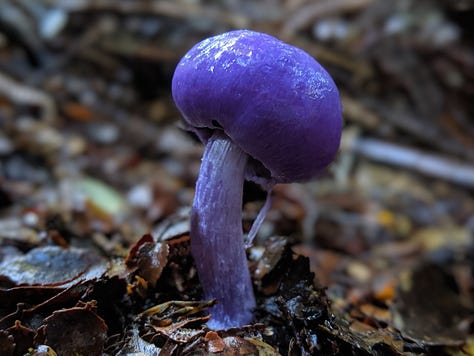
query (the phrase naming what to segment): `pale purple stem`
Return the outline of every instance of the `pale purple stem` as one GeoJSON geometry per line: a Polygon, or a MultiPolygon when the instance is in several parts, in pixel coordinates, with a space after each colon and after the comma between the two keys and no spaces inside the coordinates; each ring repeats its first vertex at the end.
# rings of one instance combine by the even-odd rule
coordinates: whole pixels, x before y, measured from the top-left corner
{"type": "Polygon", "coordinates": [[[251,247],[258,231],[261,225],[264,220],[267,213],[271,206],[272,199],[271,198],[271,189],[270,187],[267,191],[267,195],[266,200],[253,223],[249,232],[246,240],[245,241],[245,247],[247,248],[251,247]]]}
{"type": "Polygon", "coordinates": [[[243,241],[242,220],[242,202],[243,186],[247,161],[248,156],[223,133],[216,130],[207,143],[196,187],[196,191],[191,214],[191,252],[194,257],[199,277],[206,299],[217,299],[218,304],[211,309],[211,318],[207,325],[213,329],[221,329],[249,324],[254,316],[252,312],[256,305],[243,241]]]}

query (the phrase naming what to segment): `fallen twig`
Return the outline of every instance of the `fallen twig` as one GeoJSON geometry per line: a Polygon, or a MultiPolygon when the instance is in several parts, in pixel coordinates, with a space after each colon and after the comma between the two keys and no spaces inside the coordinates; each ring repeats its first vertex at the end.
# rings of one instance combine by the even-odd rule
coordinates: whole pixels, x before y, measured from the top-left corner
{"type": "Polygon", "coordinates": [[[373,99],[364,99],[364,104],[367,109],[381,116],[388,124],[405,132],[411,135],[420,141],[437,148],[447,153],[459,156],[470,160],[474,159],[474,151],[468,147],[458,142],[439,130],[437,126],[432,124],[427,120],[416,116],[407,112],[399,112],[392,110],[385,105],[380,103],[373,99]]]}
{"type": "Polygon", "coordinates": [[[53,122],[56,118],[56,106],[54,100],[44,92],[39,89],[23,85],[15,81],[15,80],[0,72],[0,94],[6,97],[15,103],[30,105],[35,105],[41,107],[41,120],[53,122]]]}
{"type": "Polygon", "coordinates": [[[375,139],[367,138],[354,138],[347,143],[345,148],[370,159],[380,162],[405,168],[413,170],[423,174],[449,181],[470,188],[474,188],[474,166],[447,158],[428,153],[375,139]]]}
{"type": "Polygon", "coordinates": [[[155,1],[129,1],[107,0],[59,0],[55,5],[69,11],[79,11],[94,10],[111,11],[126,14],[144,14],[165,16],[182,19],[185,18],[194,18],[209,19],[218,23],[223,23],[238,28],[247,27],[249,24],[246,17],[231,13],[227,13],[216,7],[208,6],[204,6],[187,2],[155,1]]]}
{"type": "Polygon", "coordinates": [[[284,38],[291,38],[295,33],[311,24],[318,18],[339,14],[342,12],[349,12],[358,10],[369,5],[374,0],[327,0],[308,4],[308,5],[302,7],[287,20],[283,27],[282,34],[284,38]]]}

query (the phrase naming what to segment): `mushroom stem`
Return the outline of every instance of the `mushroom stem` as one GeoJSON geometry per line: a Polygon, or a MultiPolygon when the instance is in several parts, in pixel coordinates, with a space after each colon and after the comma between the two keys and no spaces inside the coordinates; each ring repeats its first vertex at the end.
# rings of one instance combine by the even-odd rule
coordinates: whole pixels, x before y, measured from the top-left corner
{"type": "Polygon", "coordinates": [[[211,320],[207,324],[211,329],[220,329],[244,325],[252,321],[252,311],[256,305],[251,282],[244,245],[242,227],[242,204],[243,186],[248,156],[221,131],[216,130],[207,143],[202,161],[191,214],[191,252],[194,257],[200,281],[207,299],[216,299],[219,303],[211,309],[211,320]]]}

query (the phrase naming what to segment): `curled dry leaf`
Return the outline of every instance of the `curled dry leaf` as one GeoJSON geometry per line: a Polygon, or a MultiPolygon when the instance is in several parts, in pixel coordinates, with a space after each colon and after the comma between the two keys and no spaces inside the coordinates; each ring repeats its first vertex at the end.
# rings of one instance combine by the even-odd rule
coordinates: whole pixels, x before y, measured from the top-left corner
{"type": "Polygon", "coordinates": [[[225,349],[226,345],[224,340],[220,337],[218,333],[213,331],[209,331],[205,336],[205,340],[207,343],[207,351],[211,353],[217,353],[221,352],[225,349]]]}
{"type": "MultiPolygon", "coordinates": [[[[20,320],[16,320],[14,325],[6,330],[13,338],[15,343],[15,354],[20,354],[22,355],[27,353],[29,348],[33,343],[36,332],[33,330],[21,324],[20,320]]],[[[1,351],[1,346],[0,349],[1,351]]]]}
{"type": "Polygon", "coordinates": [[[163,347],[170,347],[177,344],[184,345],[188,345],[204,334],[203,324],[209,320],[209,315],[199,315],[203,311],[213,306],[216,301],[206,301],[202,302],[196,301],[170,301],[153,307],[148,309],[139,315],[144,325],[143,339],[147,342],[158,344],[163,347]]]}
{"type": "Polygon", "coordinates": [[[209,308],[213,306],[217,302],[213,301],[171,301],[160,304],[150,308],[146,310],[139,315],[141,317],[152,317],[156,320],[162,320],[166,319],[173,320],[182,319],[189,315],[193,315],[209,308]]]}
{"type": "Polygon", "coordinates": [[[276,350],[269,345],[260,340],[252,339],[248,339],[238,336],[226,336],[228,337],[221,338],[219,342],[219,347],[213,350],[209,345],[211,344],[215,345],[216,339],[212,340],[208,343],[208,355],[233,355],[237,356],[244,355],[272,356],[278,356],[279,354],[276,350]],[[222,345],[224,347],[221,349],[222,345]]]}
{"type": "Polygon", "coordinates": [[[0,328],[12,326],[15,320],[25,320],[25,318],[34,318],[34,314],[43,308],[48,309],[52,305],[62,304],[67,300],[77,300],[87,288],[88,283],[98,280],[106,274],[108,265],[103,259],[86,250],[74,248],[63,249],[58,247],[51,246],[34,249],[24,255],[15,256],[2,262],[0,266],[0,279],[2,283],[0,290],[0,304],[4,309],[0,309],[0,328]],[[21,302],[30,308],[17,308],[16,304],[21,302]]]}
{"type": "Polygon", "coordinates": [[[166,266],[169,252],[168,244],[164,243],[157,243],[150,234],[146,234],[136,243],[132,247],[125,261],[128,267],[138,269],[138,274],[153,287],[155,287],[157,282],[160,277],[164,267],[166,266]]]}
{"type": "Polygon", "coordinates": [[[40,331],[44,339],[44,343],[51,346],[61,355],[71,355],[75,354],[90,355],[102,355],[103,350],[107,334],[108,328],[103,319],[98,316],[95,311],[95,303],[87,303],[81,306],[55,311],[52,315],[45,319],[45,325],[40,331]]]}
{"type": "MultiPolygon", "coordinates": [[[[154,328],[157,333],[167,339],[167,342],[180,343],[185,344],[191,342],[204,333],[204,331],[200,329],[194,329],[183,327],[187,324],[196,321],[207,321],[207,319],[201,318],[194,318],[192,319],[183,321],[183,322],[171,325],[168,327],[163,328],[159,327],[154,328]]],[[[155,338],[157,335],[154,335],[155,338]]]]}
{"type": "Polygon", "coordinates": [[[287,240],[282,237],[271,237],[265,241],[265,246],[256,246],[251,249],[251,253],[252,257],[256,260],[256,264],[254,268],[254,278],[260,280],[274,268],[280,259],[285,248],[287,244],[287,240]]]}

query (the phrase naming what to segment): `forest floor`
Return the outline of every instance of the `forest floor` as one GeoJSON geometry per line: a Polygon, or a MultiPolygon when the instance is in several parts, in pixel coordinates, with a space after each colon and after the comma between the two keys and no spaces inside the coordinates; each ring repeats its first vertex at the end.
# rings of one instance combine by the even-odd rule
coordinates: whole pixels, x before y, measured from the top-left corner
{"type": "MultiPolygon", "coordinates": [[[[474,355],[474,27],[473,1],[409,0],[388,2],[380,0],[231,0],[227,1],[65,0],[0,0],[0,355],[225,355],[474,355]],[[328,173],[314,182],[275,186],[273,204],[248,255],[258,305],[254,324],[227,330],[210,331],[205,324],[211,302],[204,300],[189,249],[189,212],[203,148],[196,138],[183,130],[170,93],[172,73],[181,56],[201,39],[239,27],[269,33],[309,52],[331,73],[341,92],[344,114],[344,131],[340,153],[328,173]]],[[[257,185],[244,186],[243,225],[247,233],[266,197],[257,185]]]]}

